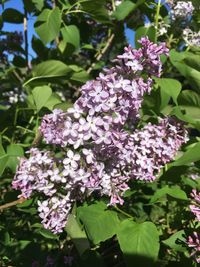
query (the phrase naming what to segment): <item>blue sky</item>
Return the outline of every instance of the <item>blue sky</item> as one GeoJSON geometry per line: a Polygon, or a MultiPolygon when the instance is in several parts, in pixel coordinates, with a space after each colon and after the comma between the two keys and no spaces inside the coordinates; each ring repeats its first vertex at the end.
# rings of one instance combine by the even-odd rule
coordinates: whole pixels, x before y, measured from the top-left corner
{"type": "MultiPolygon", "coordinates": [[[[14,8],[22,12],[23,14],[23,4],[22,0],[8,0],[10,1],[6,2],[5,1],[4,8],[14,8]]],[[[23,33],[23,24],[16,24],[8,23],[4,23],[3,31],[22,31],[23,33]]],[[[30,16],[28,18],[28,38],[29,44],[32,44],[31,43],[32,35],[35,34],[36,34],[34,30],[34,18],[30,16]]],[[[134,45],[134,31],[131,30],[127,28],[125,32],[127,37],[128,42],[132,45],[134,45]]],[[[31,48],[31,45],[30,45],[29,46],[29,57],[34,57],[35,53],[34,52],[31,48]]],[[[2,7],[0,4],[0,15],[2,12],[2,7]]]]}

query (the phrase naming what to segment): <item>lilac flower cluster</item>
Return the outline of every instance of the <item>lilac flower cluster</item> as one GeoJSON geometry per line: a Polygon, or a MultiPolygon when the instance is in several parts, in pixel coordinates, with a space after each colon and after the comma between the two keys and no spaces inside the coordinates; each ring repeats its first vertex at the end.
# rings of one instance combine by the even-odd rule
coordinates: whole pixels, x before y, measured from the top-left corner
{"type": "MultiPolygon", "coordinates": [[[[197,263],[200,263],[200,237],[199,232],[195,231],[192,235],[188,237],[187,242],[188,247],[190,248],[192,252],[191,253],[190,255],[194,258],[197,263]]],[[[200,222],[200,192],[199,192],[195,189],[193,189],[191,194],[190,194],[192,198],[191,205],[189,206],[191,211],[194,215],[196,220],[200,222]]]]}
{"type": "Polygon", "coordinates": [[[190,209],[193,214],[194,214],[196,219],[200,222],[200,192],[199,192],[195,189],[193,189],[191,194],[192,200],[192,204],[190,205],[190,209]]]}
{"type": "Polygon", "coordinates": [[[13,188],[21,191],[21,195],[19,197],[29,198],[34,193],[41,193],[45,196],[45,200],[42,201],[38,200],[38,207],[39,215],[42,219],[42,222],[45,228],[50,229],[55,233],[61,232],[65,225],[69,213],[75,200],[78,200],[78,193],[83,194],[87,188],[86,185],[89,174],[80,168],[80,156],[77,154],[74,155],[72,151],[68,150],[66,157],[63,159],[57,159],[54,154],[46,151],[40,151],[36,148],[32,148],[30,151],[30,159],[22,158],[12,184],[13,188]]]}
{"type": "Polygon", "coordinates": [[[149,41],[148,38],[142,38],[140,41],[142,48],[136,50],[129,47],[125,48],[125,53],[121,55],[115,60],[116,66],[109,69],[105,69],[103,73],[100,73],[99,77],[95,80],[87,82],[81,89],[81,95],[74,105],[74,107],[69,109],[66,113],[56,110],[50,115],[46,115],[43,120],[40,129],[47,143],[59,144],[64,147],[67,145],[73,145],[75,149],[81,146],[91,138],[97,144],[105,143],[106,144],[116,143],[116,139],[121,139],[121,128],[128,122],[132,125],[139,117],[139,109],[142,103],[144,93],[150,93],[152,86],[152,75],[159,77],[161,75],[162,65],[160,59],[160,55],[169,53],[164,43],[158,46],[149,41]]]}
{"type": "Polygon", "coordinates": [[[42,193],[46,198],[42,201],[38,201],[38,210],[44,227],[50,229],[55,233],[61,232],[67,220],[68,215],[75,200],[79,200],[97,190],[102,195],[110,196],[110,205],[123,204],[123,194],[129,187],[129,181],[139,179],[137,180],[153,181],[162,167],[173,158],[182,144],[187,141],[186,133],[181,124],[172,118],[161,119],[158,125],[148,124],[141,129],[135,129],[135,123],[139,118],[139,109],[142,103],[144,93],[150,93],[152,85],[151,75],[159,77],[161,73],[161,67],[160,54],[167,54],[168,50],[164,44],[158,45],[152,43],[146,38],[142,38],[140,42],[142,46],[138,51],[129,47],[125,48],[125,52],[114,60],[115,66],[110,69],[105,69],[96,80],[87,82],[81,89],[81,95],[72,108],[64,112],[60,110],[54,110],[52,114],[45,115],[42,121],[40,129],[46,143],[59,145],[63,147],[62,158],[57,158],[53,153],[31,149],[29,159],[22,159],[13,182],[13,188],[22,190],[21,196],[27,198],[34,192],[42,193]]]}
{"type": "Polygon", "coordinates": [[[172,9],[171,14],[172,12],[172,18],[173,20],[177,19],[186,20],[191,17],[194,10],[194,7],[191,1],[186,1],[188,2],[182,1],[177,1],[177,3],[173,3],[172,5],[172,9]]]}
{"type": "Polygon", "coordinates": [[[200,237],[198,233],[196,232],[194,232],[192,236],[189,236],[187,241],[188,247],[192,249],[192,251],[191,256],[194,257],[197,263],[200,263],[200,237]]]}
{"type": "Polygon", "coordinates": [[[162,119],[158,125],[153,125],[149,123],[141,130],[137,130],[132,134],[129,137],[121,152],[121,160],[124,161],[124,165],[128,166],[130,174],[128,175],[136,179],[150,181],[155,180],[155,174],[157,174],[164,165],[173,159],[177,151],[180,147],[187,139],[185,130],[183,130],[182,124],[177,122],[174,118],[167,118],[166,119],[162,119]]]}
{"type": "Polygon", "coordinates": [[[191,28],[186,28],[185,30],[184,28],[183,34],[183,38],[186,44],[186,46],[195,46],[200,47],[200,31],[196,32],[190,29],[191,28]]]}

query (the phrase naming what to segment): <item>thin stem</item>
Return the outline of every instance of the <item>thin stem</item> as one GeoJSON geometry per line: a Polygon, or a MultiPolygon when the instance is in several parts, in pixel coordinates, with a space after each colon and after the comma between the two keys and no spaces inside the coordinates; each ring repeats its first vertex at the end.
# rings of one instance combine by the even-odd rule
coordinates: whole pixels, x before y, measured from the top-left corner
{"type": "Polygon", "coordinates": [[[161,5],[161,0],[158,0],[156,13],[155,20],[155,27],[156,31],[155,38],[155,42],[157,42],[158,33],[158,29],[159,17],[161,5]]]}
{"type": "Polygon", "coordinates": [[[12,72],[17,80],[22,84],[23,84],[23,80],[19,75],[15,69],[12,69],[12,72]]]}
{"type": "Polygon", "coordinates": [[[127,217],[134,219],[132,218],[134,217],[124,211],[117,207],[117,205],[115,205],[114,208],[119,212],[127,217]]]}
{"type": "Polygon", "coordinates": [[[2,139],[4,139],[10,143],[12,143],[11,139],[4,135],[3,134],[2,139]]]}
{"type": "Polygon", "coordinates": [[[36,147],[40,142],[42,138],[42,136],[40,130],[38,130],[34,139],[32,143],[32,147],[36,147]]]}
{"type": "Polygon", "coordinates": [[[83,13],[87,14],[89,13],[82,10],[73,10],[68,12],[65,14],[76,13],[83,13]]]}
{"type": "Polygon", "coordinates": [[[29,65],[28,56],[29,52],[28,54],[28,28],[27,26],[28,24],[27,11],[28,10],[24,9],[24,23],[23,21],[24,29],[24,35],[25,49],[26,65],[29,70],[29,65]]]}
{"type": "Polygon", "coordinates": [[[115,36],[114,33],[112,34],[111,35],[107,41],[106,45],[105,46],[100,52],[98,56],[97,55],[96,60],[89,68],[87,71],[88,75],[90,73],[96,64],[96,61],[98,61],[100,61],[109,48],[115,36]]]}
{"type": "Polygon", "coordinates": [[[24,198],[20,198],[20,199],[10,202],[0,206],[0,211],[5,210],[3,209],[9,208],[13,206],[16,206],[17,204],[21,204],[27,200],[24,198]]]}
{"type": "Polygon", "coordinates": [[[24,131],[24,134],[28,133],[26,132],[33,133],[35,132],[33,131],[28,129],[21,126],[16,126],[17,129],[20,129],[24,131]]]}
{"type": "Polygon", "coordinates": [[[68,12],[70,12],[76,5],[79,6],[80,6],[81,3],[88,2],[88,0],[84,0],[76,2],[72,5],[71,6],[71,7],[67,9],[69,10],[65,13],[68,14],[68,12]]]}
{"type": "Polygon", "coordinates": [[[116,9],[115,0],[112,0],[112,6],[114,12],[116,9]]]}
{"type": "Polygon", "coordinates": [[[174,33],[170,34],[170,35],[168,39],[167,46],[169,48],[171,48],[171,44],[173,43],[173,36],[174,38],[173,34],[174,33]]]}

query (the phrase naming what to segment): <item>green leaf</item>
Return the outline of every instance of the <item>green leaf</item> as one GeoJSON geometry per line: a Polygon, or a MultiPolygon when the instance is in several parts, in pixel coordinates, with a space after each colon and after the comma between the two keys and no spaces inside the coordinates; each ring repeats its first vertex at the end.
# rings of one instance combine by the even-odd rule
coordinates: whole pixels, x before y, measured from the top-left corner
{"type": "Polygon", "coordinates": [[[184,106],[180,105],[179,107],[183,110],[184,110],[185,115],[189,116],[191,119],[191,123],[193,119],[194,122],[195,120],[197,124],[199,122],[200,124],[200,109],[199,107],[189,106],[184,106]]]}
{"type": "Polygon", "coordinates": [[[32,241],[28,240],[19,240],[18,242],[18,246],[20,250],[24,250],[31,242],[32,244],[32,241]]]}
{"type": "Polygon", "coordinates": [[[150,262],[157,260],[160,245],[159,242],[159,234],[155,225],[151,222],[146,222],[139,224],[129,220],[124,220],[120,225],[119,231],[117,232],[117,236],[119,243],[121,249],[123,253],[128,266],[132,267],[134,261],[135,266],[149,266],[150,262]],[[142,265],[146,263],[148,265],[142,265]]]}
{"type": "Polygon", "coordinates": [[[87,250],[90,248],[90,245],[85,232],[80,226],[74,216],[75,215],[70,214],[68,218],[67,224],[65,228],[66,231],[73,241],[80,255],[81,255],[87,250]]]}
{"type": "Polygon", "coordinates": [[[157,190],[156,190],[155,194],[151,197],[150,203],[152,203],[156,202],[162,198],[167,196],[168,195],[176,199],[184,200],[188,200],[186,193],[181,189],[180,188],[179,186],[170,187],[167,185],[162,188],[157,190]]]}
{"type": "Polygon", "coordinates": [[[119,21],[124,20],[135,8],[136,6],[137,5],[132,2],[128,0],[127,0],[123,2],[118,6],[117,6],[115,11],[113,12],[112,16],[114,17],[119,21]]]}
{"type": "Polygon", "coordinates": [[[24,86],[25,86],[30,83],[40,82],[45,81],[54,81],[55,83],[55,78],[61,77],[65,78],[71,74],[72,73],[72,69],[62,62],[58,60],[47,60],[49,61],[45,61],[37,65],[33,70],[33,78],[25,82],[24,86]]]}
{"type": "Polygon", "coordinates": [[[35,11],[41,11],[44,6],[44,0],[23,0],[24,5],[24,9],[25,8],[27,12],[32,13],[34,12],[35,14],[35,11]]]}
{"type": "Polygon", "coordinates": [[[12,61],[13,65],[15,65],[17,67],[21,68],[26,67],[26,59],[18,55],[15,55],[13,59],[13,63],[12,61]]]}
{"type": "Polygon", "coordinates": [[[114,235],[116,234],[119,224],[119,220],[116,212],[105,210],[107,206],[101,203],[97,203],[99,204],[95,204],[85,207],[79,207],[78,210],[78,215],[79,219],[83,222],[86,232],[90,240],[95,244],[97,244],[110,238],[114,235]]]}
{"type": "Polygon", "coordinates": [[[48,48],[45,47],[45,46],[40,39],[36,38],[33,34],[32,39],[31,43],[32,47],[32,48],[40,58],[41,59],[46,58],[48,54],[48,48]]]}
{"type": "Polygon", "coordinates": [[[32,2],[36,8],[37,10],[41,11],[44,5],[44,0],[32,0],[32,2]]]}
{"type": "Polygon", "coordinates": [[[91,79],[91,76],[82,68],[76,65],[69,65],[69,66],[74,72],[70,78],[71,80],[76,81],[83,83],[84,83],[90,79],[91,79]]]}
{"type": "Polygon", "coordinates": [[[196,123],[200,122],[200,95],[193,91],[189,90],[184,90],[179,96],[178,100],[179,106],[183,111],[184,109],[185,114],[190,118],[191,118],[191,122],[197,121],[196,122],[196,123]]]}
{"type": "Polygon", "coordinates": [[[90,14],[95,20],[106,23],[109,23],[109,18],[107,10],[105,7],[106,0],[100,0],[102,1],[96,0],[88,0],[86,1],[82,1],[81,4],[81,10],[85,11],[85,12],[90,14]]]}
{"type": "Polygon", "coordinates": [[[91,78],[89,74],[84,70],[83,70],[79,72],[74,72],[72,76],[70,78],[71,80],[76,81],[83,83],[84,83],[90,79],[91,78]]]}
{"type": "Polygon", "coordinates": [[[35,200],[31,199],[26,200],[25,202],[18,204],[17,205],[18,208],[26,208],[30,206],[33,202],[35,200]]]}
{"type": "Polygon", "coordinates": [[[54,77],[65,76],[71,72],[71,70],[67,65],[60,61],[56,60],[49,60],[44,62],[43,62],[37,65],[33,70],[33,75],[36,77],[54,77]]]}
{"type": "Polygon", "coordinates": [[[177,160],[171,164],[170,165],[174,166],[178,166],[190,164],[190,163],[195,162],[200,160],[200,142],[197,143],[193,145],[195,146],[193,146],[184,153],[183,156],[182,156],[177,160]]]}
{"type": "Polygon", "coordinates": [[[200,95],[193,91],[189,90],[183,90],[179,96],[178,98],[178,102],[180,106],[190,106],[199,107],[200,109],[200,95]]]}
{"type": "Polygon", "coordinates": [[[189,66],[197,70],[198,71],[200,71],[200,55],[192,54],[191,52],[191,55],[187,55],[184,60],[185,63],[189,66]]]}
{"type": "Polygon", "coordinates": [[[36,32],[45,45],[46,44],[54,40],[58,35],[60,30],[61,22],[61,15],[60,11],[58,7],[55,8],[51,10],[49,9],[44,9],[40,15],[38,17],[34,25],[35,29],[36,32]]]}
{"type": "Polygon", "coordinates": [[[156,78],[155,80],[158,85],[160,86],[161,98],[161,106],[160,108],[161,110],[166,107],[170,99],[171,98],[172,98],[175,104],[178,105],[177,100],[178,97],[181,91],[181,87],[182,87],[180,82],[174,79],[166,78],[156,78]]]}
{"type": "Polygon", "coordinates": [[[14,173],[16,170],[16,168],[19,162],[19,158],[23,156],[24,156],[24,151],[22,147],[20,145],[16,144],[12,144],[8,146],[7,147],[7,154],[9,157],[9,158],[7,162],[7,167],[9,167],[14,173]]]}
{"type": "Polygon", "coordinates": [[[48,101],[52,94],[52,91],[50,87],[48,86],[38,86],[40,87],[35,87],[32,92],[32,93],[37,110],[37,112],[38,110],[39,112],[42,107],[45,107],[48,102],[48,101]]]}
{"type": "Polygon", "coordinates": [[[200,88],[200,72],[193,68],[189,66],[184,62],[185,58],[189,55],[191,55],[191,53],[185,52],[178,52],[174,50],[171,50],[170,53],[170,58],[171,62],[177,69],[189,82],[193,88],[199,92],[200,88]]]}
{"type": "Polygon", "coordinates": [[[138,40],[142,38],[141,37],[147,36],[150,38],[148,39],[154,42],[155,38],[155,36],[156,32],[155,27],[146,27],[142,26],[138,28],[135,33],[135,42],[136,48],[142,47],[141,46],[139,42],[138,44],[138,40]]]}
{"type": "Polygon", "coordinates": [[[80,48],[84,49],[95,50],[93,46],[91,45],[93,44],[85,44],[80,48]]]}
{"type": "Polygon", "coordinates": [[[44,106],[48,108],[49,110],[53,110],[55,106],[61,104],[62,102],[60,98],[56,93],[52,93],[52,94],[49,98],[44,106]]]}
{"type": "Polygon", "coordinates": [[[54,108],[64,110],[62,111],[67,111],[67,109],[72,107],[73,105],[73,103],[69,102],[63,102],[65,103],[56,104],[54,107],[54,108]]]}
{"type": "Polygon", "coordinates": [[[52,239],[57,240],[59,239],[57,235],[53,234],[50,230],[45,229],[41,228],[43,229],[39,229],[38,232],[40,234],[44,237],[48,239],[52,239]]]}
{"type": "Polygon", "coordinates": [[[24,15],[22,13],[15,9],[12,8],[8,8],[4,10],[2,14],[3,20],[5,22],[19,24],[23,23],[24,17],[24,15]]]}
{"type": "MultiPolygon", "coordinates": [[[[192,117],[187,115],[186,113],[185,115],[185,111],[183,114],[183,108],[182,110],[181,106],[177,106],[175,107],[174,107],[172,111],[170,113],[171,116],[175,115],[177,118],[185,122],[188,122],[189,123],[198,129],[200,129],[199,126],[200,126],[197,120],[196,122],[192,117]]],[[[186,108],[184,107],[183,107],[184,109],[186,108]]]]}
{"type": "Polygon", "coordinates": [[[69,43],[73,45],[76,49],[79,48],[80,44],[80,37],[79,28],[78,30],[77,26],[73,25],[68,25],[70,26],[65,26],[65,27],[61,29],[62,37],[63,35],[63,40],[67,43],[69,43]]]}
{"type": "Polygon", "coordinates": [[[4,149],[2,145],[2,141],[0,136],[0,176],[2,175],[7,165],[7,162],[9,158],[4,149]]]}
{"type": "Polygon", "coordinates": [[[183,252],[187,250],[188,249],[184,246],[183,246],[186,240],[187,239],[183,236],[187,236],[186,235],[184,230],[181,230],[172,235],[167,239],[163,241],[162,242],[166,245],[174,250],[179,252],[183,252]]]}
{"type": "Polygon", "coordinates": [[[11,238],[10,237],[9,232],[5,232],[2,238],[3,242],[5,246],[9,246],[11,242],[11,238]]]}

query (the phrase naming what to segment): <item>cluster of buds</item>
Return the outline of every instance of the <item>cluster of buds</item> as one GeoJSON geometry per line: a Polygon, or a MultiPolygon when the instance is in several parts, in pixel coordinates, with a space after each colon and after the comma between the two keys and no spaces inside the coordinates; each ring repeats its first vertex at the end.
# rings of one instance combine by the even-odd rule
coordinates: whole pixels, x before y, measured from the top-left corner
{"type": "Polygon", "coordinates": [[[162,54],[167,54],[168,50],[164,44],[157,45],[150,42],[148,38],[140,39],[141,48],[137,50],[130,47],[125,48],[124,53],[114,60],[115,66],[109,69],[104,69],[95,80],[87,82],[81,89],[81,95],[75,103],[73,107],[64,112],[60,110],[54,110],[52,114],[45,115],[40,126],[41,133],[48,144],[53,144],[62,147],[62,152],[57,155],[53,153],[36,149],[31,149],[29,159],[22,159],[13,181],[13,188],[22,190],[21,196],[28,198],[34,193],[39,192],[42,198],[38,201],[38,209],[44,227],[50,229],[55,233],[61,232],[65,225],[69,213],[75,200],[80,201],[93,192],[98,191],[100,195],[107,195],[110,199],[110,205],[123,204],[123,194],[129,187],[129,181],[137,180],[153,181],[162,167],[168,162],[172,160],[182,144],[187,141],[187,134],[181,124],[172,118],[160,119],[159,125],[148,124],[140,129],[135,129],[139,118],[139,111],[145,93],[150,93],[153,83],[152,76],[160,77],[162,69],[160,58],[162,54]]]}

